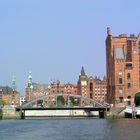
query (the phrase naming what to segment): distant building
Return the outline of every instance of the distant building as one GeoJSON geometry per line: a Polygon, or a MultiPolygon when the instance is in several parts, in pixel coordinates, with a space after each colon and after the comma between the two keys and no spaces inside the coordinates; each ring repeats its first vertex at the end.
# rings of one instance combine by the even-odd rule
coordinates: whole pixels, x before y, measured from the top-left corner
{"type": "Polygon", "coordinates": [[[89,93],[88,88],[88,78],[86,74],[85,73],[84,67],[82,67],[81,72],[79,76],[78,83],[77,82],[78,90],[78,94],[80,94],[82,96],[86,96],[90,98],[92,98],[93,93],[89,93]]]}
{"type": "Polygon", "coordinates": [[[99,76],[97,79],[96,75],[94,78],[91,77],[90,76],[88,81],[89,85],[89,90],[88,90],[91,96],[92,94],[92,97],[90,98],[94,99],[99,102],[102,103],[106,102],[107,87],[106,81],[106,77],[105,76],[102,80],[99,76]]]}
{"type": "Polygon", "coordinates": [[[4,104],[9,105],[19,105],[19,99],[20,97],[19,92],[15,91],[13,91],[13,89],[11,87],[7,86],[0,86],[0,100],[5,102],[4,103],[4,104]]]}
{"type": "Polygon", "coordinates": [[[18,91],[12,89],[14,88],[7,86],[0,86],[0,101],[1,101],[4,103],[2,104],[15,106],[19,105],[20,97],[20,95],[18,91]]]}
{"type": "Polygon", "coordinates": [[[127,34],[122,34],[118,36],[112,36],[112,34],[110,28],[107,28],[106,48],[106,58],[107,78],[107,101],[111,104],[117,106],[124,106],[133,104],[140,105],[140,34],[136,36],[132,34],[129,36],[125,35],[127,34]]]}
{"type": "Polygon", "coordinates": [[[30,72],[28,78],[28,83],[25,89],[25,97],[27,102],[28,102],[38,97],[47,95],[49,92],[48,85],[47,84],[37,83],[33,83],[32,80],[32,76],[30,72]]]}
{"type": "Polygon", "coordinates": [[[79,76],[79,79],[77,85],[78,90],[77,88],[78,94],[80,94],[82,96],[86,96],[92,99],[94,99],[98,101],[99,102],[105,102],[106,98],[107,88],[106,79],[105,77],[102,79],[98,77],[97,79],[96,75],[94,78],[90,76],[89,78],[85,73],[84,67],[82,67],[81,72],[79,76]]]}
{"type": "MultiPolygon", "coordinates": [[[[52,83],[50,86],[49,90],[49,94],[63,94],[61,95],[66,94],[75,94],[76,96],[77,92],[77,86],[73,84],[69,83],[63,84],[62,85],[58,79],[57,81],[52,83]]],[[[56,101],[56,97],[55,96],[51,98],[53,99],[50,100],[56,101]]],[[[67,96],[64,96],[65,102],[67,101],[67,96]]]]}
{"type": "Polygon", "coordinates": [[[0,101],[4,102],[3,103],[3,104],[8,105],[15,106],[19,105],[20,95],[18,91],[16,89],[16,84],[14,76],[12,82],[12,87],[6,86],[0,86],[0,101]]]}
{"type": "Polygon", "coordinates": [[[50,88],[50,92],[49,90],[50,94],[58,93],[62,93],[63,95],[63,93],[72,94],[77,94],[77,86],[73,84],[69,83],[63,84],[62,85],[58,79],[57,81],[53,83],[49,86],[52,86],[50,88]]]}
{"type": "MultiPolygon", "coordinates": [[[[27,86],[25,90],[25,95],[27,103],[28,102],[38,97],[43,96],[50,94],[73,94],[78,95],[76,94],[83,96],[89,97],[89,98],[97,100],[99,102],[105,102],[106,96],[106,80],[105,76],[102,80],[100,78],[94,77],[96,78],[88,77],[85,73],[84,67],[82,67],[81,72],[79,76],[79,79],[77,85],[70,83],[69,82],[65,84],[61,84],[61,83],[59,80],[55,81],[52,83],[47,84],[33,83],[32,81],[32,77],[31,72],[28,77],[28,82],[27,86]]],[[[55,101],[56,99],[55,95],[53,96],[48,98],[51,100],[55,101]]],[[[67,97],[64,97],[66,102],[67,98],[67,97]]]]}
{"type": "Polygon", "coordinates": [[[20,96],[20,107],[24,102],[25,104],[26,100],[25,96],[20,96]]]}
{"type": "Polygon", "coordinates": [[[32,100],[33,98],[33,89],[32,76],[30,71],[28,78],[28,82],[26,87],[25,88],[25,93],[26,101],[28,102],[32,100]]]}
{"type": "Polygon", "coordinates": [[[70,83],[65,84],[61,84],[59,80],[58,80],[55,82],[47,84],[35,83],[32,82],[32,77],[31,72],[28,77],[28,83],[25,89],[25,93],[26,101],[28,102],[36,98],[47,95],[48,94],[54,94],[58,93],[65,94],[63,93],[72,94],[77,94],[77,86],[70,83]]]}

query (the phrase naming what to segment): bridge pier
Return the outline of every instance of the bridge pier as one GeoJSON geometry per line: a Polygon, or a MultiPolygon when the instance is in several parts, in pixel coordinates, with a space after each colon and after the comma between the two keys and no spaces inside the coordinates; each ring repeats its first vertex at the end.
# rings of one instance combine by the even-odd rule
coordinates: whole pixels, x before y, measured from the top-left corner
{"type": "Polygon", "coordinates": [[[99,110],[99,118],[105,118],[105,111],[103,110],[99,110]]]}
{"type": "Polygon", "coordinates": [[[25,110],[21,110],[21,119],[25,119],[25,110]]]}

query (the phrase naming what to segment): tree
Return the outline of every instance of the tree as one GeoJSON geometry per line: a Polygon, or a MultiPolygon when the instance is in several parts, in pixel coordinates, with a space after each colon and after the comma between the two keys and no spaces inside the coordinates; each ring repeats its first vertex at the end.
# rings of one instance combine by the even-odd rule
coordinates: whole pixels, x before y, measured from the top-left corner
{"type": "Polygon", "coordinates": [[[0,100],[0,105],[6,105],[6,101],[2,100],[0,100]]]}
{"type": "Polygon", "coordinates": [[[71,96],[67,98],[67,101],[66,101],[67,105],[69,105],[72,106],[75,105],[75,98],[71,96]],[[68,98],[69,98],[69,101],[68,101],[68,98]],[[68,103],[69,102],[69,103],[68,103]]]}
{"type": "Polygon", "coordinates": [[[57,99],[57,106],[59,107],[63,107],[65,105],[65,101],[63,96],[58,96],[57,99]]]}

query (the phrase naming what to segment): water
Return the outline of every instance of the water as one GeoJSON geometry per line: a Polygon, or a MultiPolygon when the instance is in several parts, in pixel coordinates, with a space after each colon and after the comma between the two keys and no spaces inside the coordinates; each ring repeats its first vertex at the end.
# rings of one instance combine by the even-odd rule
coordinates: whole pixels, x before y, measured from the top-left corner
{"type": "Polygon", "coordinates": [[[0,123],[0,140],[140,140],[140,120],[125,119],[121,120],[116,120],[96,119],[48,119],[44,120],[1,120],[0,123]]]}

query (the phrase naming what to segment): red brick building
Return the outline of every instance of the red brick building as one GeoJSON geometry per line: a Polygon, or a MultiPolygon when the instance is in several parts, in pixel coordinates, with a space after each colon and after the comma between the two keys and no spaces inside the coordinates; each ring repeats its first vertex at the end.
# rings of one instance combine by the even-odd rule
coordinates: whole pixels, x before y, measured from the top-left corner
{"type": "Polygon", "coordinates": [[[25,89],[25,93],[26,101],[28,102],[38,97],[47,95],[48,94],[64,93],[71,94],[77,94],[77,86],[73,84],[69,83],[65,84],[61,84],[59,80],[57,80],[57,81],[50,84],[49,84],[33,83],[32,81],[32,77],[31,72],[28,77],[28,83],[26,88],[25,89]]]}
{"type": "Polygon", "coordinates": [[[9,105],[14,106],[15,106],[19,105],[20,101],[20,95],[18,91],[16,89],[16,84],[14,76],[12,82],[12,87],[6,86],[0,86],[0,98],[1,104],[9,105]]]}
{"type": "Polygon", "coordinates": [[[51,94],[56,93],[60,93],[73,94],[77,94],[77,86],[73,84],[69,83],[63,84],[62,85],[58,79],[57,81],[51,84],[50,91],[51,94]]]}
{"type": "MultiPolygon", "coordinates": [[[[89,98],[97,100],[99,102],[105,102],[106,92],[106,80],[105,76],[102,80],[100,78],[94,77],[96,78],[90,77],[88,77],[85,73],[84,69],[82,66],[81,73],[79,76],[79,79],[77,85],[71,84],[72,83],[61,84],[59,80],[56,81],[52,83],[48,84],[43,84],[33,83],[32,81],[32,77],[30,73],[28,77],[28,82],[27,86],[25,90],[26,94],[26,101],[31,101],[31,100],[40,96],[44,96],[48,94],[55,94],[59,93],[66,94],[78,94],[80,95],[89,97],[89,98]]],[[[66,101],[67,99],[67,97],[63,97],[65,98],[66,101]]],[[[54,101],[55,99],[55,95],[53,99],[54,101]]]]}
{"type": "Polygon", "coordinates": [[[89,89],[91,90],[93,90],[93,97],[92,98],[101,103],[106,102],[107,87],[106,81],[106,77],[103,77],[103,79],[95,77],[94,78],[90,77],[89,78],[90,84],[88,85],[90,85],[89,89]],[[91,84],[92,82],[93,88],[94,89],[92,89],[91,84]]]}
{"type": "Polygon", "coordinates": [[[82,66],[81,72],[79,76],[79,79],[77,85],[77,89],[79,95],[80,93],[80,95],[89,97],[89,98],[97,100],[99,102],[105,102],[106,96],[106,95],[107,91],[106,93],[107,88],[106,79],[105,77],[102,79],[98,77],[98,79],[95,75],[94,79],[92,76],[88,77],[85,73],[85,71],[83,67],[82,66]]]}
{"type": "Polygon", "coordinates": [[[107,101],[111,104],[115,105],[116,106],[123,106],[133,104],[134,102],[138,105],[140,105],[140,95],[140,46],[140,34],[136,36],[132,34],[129,36],[125,35],[127,34],[122,34],[118,36],[112,36],[110,28],[107,28],[106,48],[106,58],[107,78],[107,101]]]}
{"type": "Polygon", "coordinates": [[[18,91],[17,93],[17,91],[12,89],[11,87],[7,86],[0,86],[0,101],[4,101],[2,102],[6,105],[11,105],[15,106],[19,105],[20,96],[18,91]]]}
{"type": "Polygon", "coordinates": [[[25,100],[28,102],[32,100],[33,100],[33,88],[32,77],[31,73],[29,73],[27,87],[26,85],[25,92],[25,100]]]}

